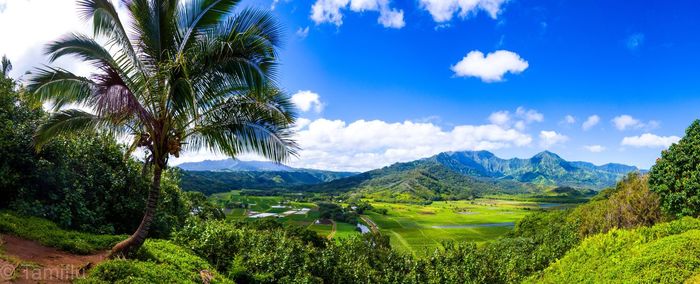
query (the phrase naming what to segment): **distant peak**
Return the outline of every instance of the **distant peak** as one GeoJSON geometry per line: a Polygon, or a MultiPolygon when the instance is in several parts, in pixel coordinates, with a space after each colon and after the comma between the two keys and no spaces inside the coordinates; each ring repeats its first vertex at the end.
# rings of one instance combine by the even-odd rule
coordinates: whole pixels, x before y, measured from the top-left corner
{"type": "Polygon", "coordinates": [[[558,155],[554,153],[547,150],[546,150],[539,153],[532,157],[538,158],[545,157],[550,157],[560,159],[562,158],[558,155]]]}
{"type": "Polygon", "coordinates": [[[496,155],[486,150],[479,150],[475,151],[471,150],[465,150],[463,151],[451,151],[442,153],[440,154],[451,155],[459,154],[464,155],[473,155],[481,157],[491,157],[496,155]]]}

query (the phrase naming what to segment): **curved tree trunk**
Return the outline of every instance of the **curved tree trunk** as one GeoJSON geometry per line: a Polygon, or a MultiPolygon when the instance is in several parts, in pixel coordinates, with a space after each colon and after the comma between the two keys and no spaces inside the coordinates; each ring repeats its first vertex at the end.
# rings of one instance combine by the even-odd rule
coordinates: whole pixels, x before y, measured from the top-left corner
{"type": "Polygon", "coordinates": [[[148,198],[143,218],[138,228],[130,237],[114,246],[111,251],[110,258],[119,257],[128,257],[133,256],[136,251],[142,246],[145,241],[155,214],[157,209],[160,192],[160,185],[162,173],[162,168],[163,167],[154,162],[153,179],[151,187],[149,191],[148,198]]]}

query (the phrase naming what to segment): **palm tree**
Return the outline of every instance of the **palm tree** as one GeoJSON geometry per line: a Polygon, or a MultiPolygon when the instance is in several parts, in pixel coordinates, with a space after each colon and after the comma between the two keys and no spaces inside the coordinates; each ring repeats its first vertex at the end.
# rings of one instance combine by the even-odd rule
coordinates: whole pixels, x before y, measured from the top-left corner
{"type": "Polygon", "coordinates": [[[9,77],[9,73],[12,69],[13,66],[12,65],[10,61],[6,56],[7,55],[3,55],[2,59],[0,61],[0,73],[1,77],[9,77]]]}
{"type": "Polygon", "coordinates": [[[142,221],[134,233],[112,249],[112,256],[130,256],[142,245],[146,238],[159,201],[161,176],[170,156],[178,157],[182,150],[207,149],[234,157],[246,152],[254,152],[279,163],[296,154],[298,148],[291,136],[295,115],[293,106],[287,96],[275,88],[276,49],[279,45],[281,28],[268,12],[252,9],[236,9],[239,0],[192,0],[180,2],[176,0],[138,0],[124,1],[130,20],[128,32],[110,0],[80,0],[80,16],[92,21],[94,37],[78,34],[70,34],[48,45],[46,51],[51,61],[69,55],[91,64],[97,70],[89,77],[81,77],[61,68],[45,67],[35,71],[27,87],[39,100],[53,103],[53,113],[35,132],[35,144],[38,150],[55,136],[67,133],[92,133],[96,130],[133,138],[129,151],[141,148],[146,152],[145,165],[152,174],[152,183],[142,221]],[[92,112],[65,108],[76,105],[92,107],[92,112]]]}

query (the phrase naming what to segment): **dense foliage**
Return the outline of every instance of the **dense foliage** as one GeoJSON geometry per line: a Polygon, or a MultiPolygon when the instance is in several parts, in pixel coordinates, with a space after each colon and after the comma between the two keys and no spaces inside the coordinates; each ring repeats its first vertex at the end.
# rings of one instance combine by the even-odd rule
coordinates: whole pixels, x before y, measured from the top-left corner
{"type": "Polygon", "coordinates": [[[594,234],[603,233],[615,228],[633,228],[643,226],[650,226],[665,219],[660,206],[660,200],[657,194],[649,190],[648,181],[648,176],[637,173],[631,173],[614,187],[606,190],[600,193],[600,197],[578,207],[571,214],[571,222],[578,224],[579,232],[582,237],[594,234]]]}
{"type": "Polygon", "coordinates": [[[344,208],[334,203],[325,202],[317,203],[319,212],[319,216],[322,218],[335,220],[336,221],[348,223],[353,225],[358,223],[358,213],[354,211],[349,208],[344,208]]]}
{"type": "Polygon", "coordinates": [[[168,241],[160,240],[148,240],[132,260],[120,259],[110,260],[102,263],[93,268],[86,279],[80,279],[75,283],[193,283],[235,283],[222,276],[205,260],[195,255],[191,251],[175,245],[168,241]]]}
{"type": "Polygon", "coordinates": [[[649,181],[652,190],[661,196],[662,206],[665,211],[678,217],[687,216],[700,216],[700,120],[695,120],[687,129],[684,137],[677,143],[670,146],[669,149],[662,152],[661,158],[657,159],[656,164],[651,168],[649,181]]]}
{"type": "Polygon", "coordinates": [[[700,220],[693,218],[686,218],[650,227],[644,227],[633,230],[618,230],[614,229],[607,233],[593,236],[587,239],[561,259],[536,277],[532,278],[529,282],[536,283],[604,283],[613,279],[618,282],[629,283],[681,283],[692,276],[700,273],[700,220]]]}
{"type": "MultiPolygon", "coordinates": [[[[2,130],[0,137],[0,208],[6,208],[24,214],[43,217],[55,222],[61,227],[102,234],[121,234],[133,231],[139,224],[138,216],[142,214],[149,188],[150,175],[143,175],[142,163],[132,158],[125,159],[125,149],[110,137],[96,133],[73,136],[63,136],[48,144],[37,153],[33,146],[34,129],[47,118],[41,108],[23,97],[23,90],[17,90],[14,82],[7,78],[0,78],[0,126],[2,130]]],[[[205,207],[208,203],[201,197],[197,201],[194,195],[182,193],[177,185],[179,181],[175,172],[167,171],[162,180],[162,199],[152,227],[154,236],[166,237],[174,230],[182,226],[194,207],[205,207]]]]}

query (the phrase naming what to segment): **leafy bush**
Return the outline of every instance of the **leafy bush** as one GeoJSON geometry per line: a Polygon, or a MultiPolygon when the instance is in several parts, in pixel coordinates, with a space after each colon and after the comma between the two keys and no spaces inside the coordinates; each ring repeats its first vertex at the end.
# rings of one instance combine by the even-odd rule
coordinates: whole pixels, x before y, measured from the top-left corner
{"type": "Polygon", "coordinates": [[[193,251],[206,259],[220,271],[226,271],[229,277],[238,282],[247,282],[251,281],[267,283],[280,282],[296,282],[310,279],[309,271],[313,258],[314,246],[310,243],[306,243],[290,235],[284,229],[258,230],[247,227],[238,227],[224,221],[208,221],[206,222],[191,222],[173,237],[175,242],[193,251]]]}
{"type": "Polygon", "coordinates": [[[626,178],[619,182],[614,189],[609,189],[602,193],[605,197],[596,199],[575,209],[570,218],[570,222],[578,225],[580,235],[583,237],[594,234],[606,232],[614,228],[633,228],[643,226],[650,226],[665,219],[661,210],[659,195],[649,190],[648,181],[648,176],[637,173],[631,173],[626,178]]]}
{"type": "Polygon", "coordinates": [[[86,279],[81,279],[76,283],[203,283],[202,277],[212,276],[211,283],[234,283],[220,275],[204,260],[190,252],[167,241],[149,239],[139,251],[135,260],[116,259],[103,262],[92,269],[86,279]]]}
{"type": "MultiPolygon", "coordinates": [[[[26,100],[22,90],[16,91],[16,84],[8,78],[0,77],[0,209],[7,209],[24,214],[46,218],[57,223],[60,227],[101,234],[113,234],[132,233],[140,223],[146,201],[150,178],[142,173],[142,164],[134,159],[125,159],[125,149],[110,137],[96,133],[80,136],[65,136],[50,143],[37,154],[33,144],[33,136],[37,126],[47,118],[40,105],[26,100]]],[[[173,229],[181,227],[190,211],[178,186],[179,181],[176,173],[170,172],[163,179],[163,193],[159,210],[152,226],[151,236],[167,237],[173,229]]]]}
{"type": "Polygon", "coordinates": [[[98,235],[60,229],[57,225],[50,221],[35,217],[22,216],[9,212],[0,212],[0,233],[11,234],[23,238],[37,241],[43,245],[57,248],[66,251],[81,254],[87,254],[102,250],[108,249],[121,240],[126,236],[98,235]]]}
{"type": "Polygon", "coordinates": [[[688,216],[700,216],[700,120],[696,120],[686,129],[686,135],[677,143],[670,146],[668,150],[662,151],[661,158],[657,159],[656,164],[651,168],[649,180],[651,190],[659,194],[661,198],[662,207],[667,212],[677,217],[688,216]]]}
{"type": "Polygon", "coordinates": [[[612,229],[608,233],[592,236],[583,241],[580,246],[571,250],[565,257],[555,263],[538,275],[529,279],[530,283],[603,283],[612,281],[630,283],[680,283],[694,275],[700,273],[700,238],[700,220],[687,217],[673,222],[659,224],[653,227],[646,227],[630,230],[622,230],[612,229]]]}

